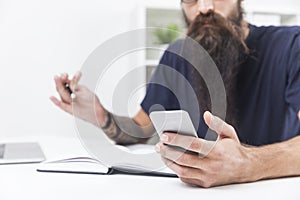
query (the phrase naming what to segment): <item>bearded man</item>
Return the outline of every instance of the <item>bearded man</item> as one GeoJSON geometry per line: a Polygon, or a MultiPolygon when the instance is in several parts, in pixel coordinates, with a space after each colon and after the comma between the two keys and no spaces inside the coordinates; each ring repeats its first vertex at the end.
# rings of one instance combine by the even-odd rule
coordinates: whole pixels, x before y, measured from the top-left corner
{"type": "MultiPolygon", "coordinates": [[[[158,109],[173,110],[181,109],[188,111],[198,132],[199,138],[195,138],[166,132],[161,136],[156,148],[165,162],[178,176],[184,182],[204,187],[235,183],[248,182],[264,179],[300,175],[300,125],[297,115],[300,109],[300,27],[257,27],[246,22],[243,18],[243,10],[241,6],[241,0],[181,0],[181,4],[188,28],[187,35],[203,47],[214,61],[221,75],[226,93],[226,112],[225,121],[205,111],[211,110],[212,106],[208,89],[203,77],[197,72],[197,68],[187,61],[184,56],[176,54],[180,49],[195,57],[204,56],[195,54],[191,49],[185,49],[185,39],[177,41],[169,47],[163,56],[153,76],[140,110],[132,120],[141,127],[151,127],[150,112],[158,109]],[[208,128],[217,132],[219,137],[215,145],[206,157],[200,157],[195,154],[184,153],[164,144],[176,146],[201,154],[201,148],[206,145],[205,134],[208,128]],[[193,92],[189,93],[188,85],[192,86],[197,98],[197,104],[191,103],[191,96],[193,92]],[[183,144],[187,141],[191,144],[187,147],[183,144]]],[[[61,100],[51,97],[52,101],[59,107],[68,113],[73,114],[72,106],[77,105],[80,112],[76,116],[102,128],[107,135],[118,143],[127,144],[145,142],[145,138],[151,131],[140,130],[142,137],[135,137],[125,133],[130,131],[130,118],[115,116],[104,109],[97,97],[93,96],[92,101],[79,97],[90,96],[91,92],[83,86],[77,84],[81,76],[78,72],[70,82],[67,74],[55,77],[55,81],[61,100]],[[76,95],[76,101],[73,101],[63,85],[69,82],[76,95]]],[[[139,132],[136,127],[132,127],[132,132],[139,132]]]]}

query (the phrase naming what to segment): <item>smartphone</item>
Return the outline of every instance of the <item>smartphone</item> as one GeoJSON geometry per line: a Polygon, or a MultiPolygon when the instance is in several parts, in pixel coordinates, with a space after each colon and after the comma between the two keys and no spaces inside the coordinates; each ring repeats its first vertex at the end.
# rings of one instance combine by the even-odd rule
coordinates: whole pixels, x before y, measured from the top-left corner
{"type": "Polygon", "coordinates": [[[174,110],[170,111],[154,111],[150,113],[150,118],[154,127],[156,131],[160,136],[163,132],[172,132],[180,134],[185,135],[196,137],[198,137],[197,133],[194,127],[191,119],[187,111],[181,110],[174,110]]]}

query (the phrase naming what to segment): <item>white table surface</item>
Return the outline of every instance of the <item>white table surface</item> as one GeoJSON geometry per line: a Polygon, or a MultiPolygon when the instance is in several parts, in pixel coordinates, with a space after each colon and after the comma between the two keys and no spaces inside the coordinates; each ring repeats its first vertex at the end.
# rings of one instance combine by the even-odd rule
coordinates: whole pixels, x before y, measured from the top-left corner
{"type": "MultiPolygon", "coordinates": [[[[275,200],[290,199],[300,199],[300,178],[289,178],[261,181],[253,183],[231,185],[206,189],[186,185],[176,178],[151,177],[126,175],[97,175],[77,174],[47,173],[36,172],[37,164],[18,164],[16,165],[0,165],[0,200],[23,199],[41,199],[45,200],[70,199],[74,200],[85,199],[128,199],[132,200],[137,199],[152,199],[159,200],[163,198],[186,199],[216,200],[227,199],[233,200],[258,199],[270,199],[275,200]]],[[[36,137],[23,139],[19,138],[11,138],[6,141],[38,141],[41,145],[47,159],[54,159],[77,155],[88,155],[77,138],[68,138],[48,137],[36,137]]]]}

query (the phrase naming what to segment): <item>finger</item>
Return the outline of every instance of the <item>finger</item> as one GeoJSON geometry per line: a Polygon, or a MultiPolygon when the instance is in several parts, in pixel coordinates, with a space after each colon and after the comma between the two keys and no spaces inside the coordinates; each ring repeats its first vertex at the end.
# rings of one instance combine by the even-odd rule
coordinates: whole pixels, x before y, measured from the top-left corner
{"type": "Polygon", "coordinates": [[[162,142],[169,145],[176,146],[180,147],[189,151],[195,152],[198,153],[198,157],[202,157],[203,158],[207,156],[213,148],[216,143],[215,141],[210,141],[199,138],[195,138],[195,137],[177,134],[166,132],[165,132],[161,135],[160,139],[161,141],[162,142]]]}
{"type": "Polygon", "coordinates": [[[210,129],[216,132],[222,137],[227,137],[237,140],[235,141],[239,141],[238,137],[235,130],[232,126],[228,124],[218,117],[211,114],[210,112],[206,111],[203,116],[206,124],[207,124],[210,129]]]}
{"type": "Polygon", "coordinates": [[[186,153],[182,150],[175,149],[174,147],[170,147],[161,143],[158,143],[156,146],[156,150],[160,153],[162,157],[167,159],[182,166],[184,166],[196,168],[203,168],[208,164],[205,162],[210,162],[207,160],[204,161],[203,159],[199,158],[199,156],[195,154],[186,153]]]}
{"type": "Polygon", "coordinates": [[[75,91],[79,81],[80,81],[82,75],[83,74],[79,71],[78,70],[70,82],[70,86],[74,93],[74,91],[75,91]]]}
{"type": "Polygon", "coordinates": [[[69,83],[68,74],[66,73],[61,73],[60,77],[64,84],[65,83],[67,83],[65,82],[69,83]]]}
{"type": "Polygon", "coordinates": [[[61,109],[68,113],[73,114],[72,105],[70,104],[68,104],[58,100],[56,97],[52,96],[51,95],[50,99],[53,103],[61,109]]]}
{"type": "Polygon", "coordinates": [[[168,167],[173,171],[176,173],[179,178],[190,179],[196,179],[200,181],[204,179],[205,178],[204,173],[202,170],[188,167],[179,165],[180,164],[175,163],[168,159],[164,158],[163,157],[163,161],[166,165],[168,167]]]}
{"type": "Polygon", "coordinates": [[[56,86],[56,89],[60,96],[62,101],[66,103],[71,103],[70,93],[66,90],[65,85],[66,81],[65,81],[67,76],[62,77],[56,76],[54,78],[56,86]]]}
{"type": "Polygon", "coordinates": [[[300,119],[300,111],[299,109],[298,115],[299,121],[300,119]]]}
{"type": "Polygon", "coordinates": [[[191,185],[203,187],[205,187],[205,185],[203,181],[195,179],[187,178],[185,178],[181,177],[180,180],[185,183],[191,185]]]}
{"type": "Polygon", "coordinates": [[[182,182],[193,185],[204,187],[206,188],[210,186],[208,181],[204,181],[206,180],[206,177],[203,171],[202,170],[185,167],[183,167],[167,159],[163,159],[163,161],[171,170],[175,172],[182,182]]]}
{"type": "Polygon", "coordinates": [[[168,132],[164,132],[160,137],[160,141],[166,144],[172,145],[173,146],[177,146],[196,152],[200,153],[199,151],[201,148],[204,140],[199,138],[197,138],[190,136],[182,135],[168,132]]]}
{"type": "Polygon", "coordinates": [[[218,117],[211,114],[210,112],[206,111],[203,116],[206,123],[209,127],[209,128],[213,130],[219,134],[224,130],[224,125],[226,129],[225,122],[223,120],[218,117]]]}

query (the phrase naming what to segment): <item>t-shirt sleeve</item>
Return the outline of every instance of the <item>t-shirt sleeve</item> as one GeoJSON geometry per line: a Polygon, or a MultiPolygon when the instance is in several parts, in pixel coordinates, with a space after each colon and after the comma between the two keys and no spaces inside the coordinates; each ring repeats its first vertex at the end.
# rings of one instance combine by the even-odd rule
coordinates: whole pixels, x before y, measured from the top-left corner
{"type": "Polygon", "coordinates": [[[297,113],[300,109],[300,32],[299,34],[295,36],[292,47],[290,53],[288,69],[288,74],[287,72],[288,79],[286,91],[286,100],[288,104],[292,106],[292,108],[296,110],[297,113]]]}
{"type": "Polygon", "coordinates": [[[141,104],[142,109],[149,115],[151,111],[168,110],[172,110],[178,107],[178,101],[175,95],[172,91],[173,84],[174,78],[170,72],[174,70],[171,65],[173,57],[169,52],[165,52],[161,59],[159,64],[156,68],[151,78],[149,83],[147,85],[147,89],[145,97],[141,104]]]}

